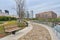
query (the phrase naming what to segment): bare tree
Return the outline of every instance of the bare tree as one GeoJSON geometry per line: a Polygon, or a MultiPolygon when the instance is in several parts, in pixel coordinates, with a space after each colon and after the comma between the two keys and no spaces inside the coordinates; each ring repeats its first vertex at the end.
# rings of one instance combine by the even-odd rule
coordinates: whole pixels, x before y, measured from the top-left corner
{"type": "Polygon", "coordinates": [[[18,10],[16,10],[19,18],[19,22],[21,22],[24,17],[24,13],[25,15],[24,10],[25,12],[24,7],[24,1],[26,0],[15,0],[17,5],[16,4],[17,9],[18,10]]]}

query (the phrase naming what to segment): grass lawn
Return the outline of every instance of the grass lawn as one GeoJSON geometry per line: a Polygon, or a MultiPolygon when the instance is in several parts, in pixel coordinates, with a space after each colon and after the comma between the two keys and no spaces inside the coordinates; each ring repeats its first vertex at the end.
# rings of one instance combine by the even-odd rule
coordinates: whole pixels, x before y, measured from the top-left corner
{"type": "Polygon", "coordinates": [[[0,24],[2,24],[6,21],[0,21],[0,24]]]}
{"type": "Polygon", "coordinates": [[[0,26],[0,33],[3,33],[4,31],[3,26],[0,26]]]}
{"type": "Polygon", "coordinates": [[[6,34],[5,34],[3,26],[0,26],[0,38],[2,38],[6,36],[6,34]]]}
{"type": "Polygon", "coordinates": [[[6,21],[0,21],[0,31],[0,35],[2,33],[3,35],[4,31],[3,25],[1,25],[2,24],[6,21]]]}

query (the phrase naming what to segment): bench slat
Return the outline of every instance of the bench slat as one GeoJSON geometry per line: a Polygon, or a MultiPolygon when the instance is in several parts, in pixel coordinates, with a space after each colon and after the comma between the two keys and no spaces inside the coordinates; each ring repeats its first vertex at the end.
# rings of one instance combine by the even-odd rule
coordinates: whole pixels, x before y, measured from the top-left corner
{"type": "Polygon", "coordinates": [[[11,29],[5,30],[5,32],[10,32],[15,31],[21,29],[19,28],[15,28],[11,29]]]}
{"type": "Polygon", "coordinates": [[[5,27],[5,32],[10,32],[15,31],[21,29],[16,25],[12,25],[14,26],[9,26],[5,27]]]}

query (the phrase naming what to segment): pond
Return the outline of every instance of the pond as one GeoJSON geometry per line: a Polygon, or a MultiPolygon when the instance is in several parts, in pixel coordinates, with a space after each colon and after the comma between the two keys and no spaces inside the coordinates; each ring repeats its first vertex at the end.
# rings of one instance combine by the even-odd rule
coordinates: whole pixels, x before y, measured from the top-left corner
{"type": "Polygon", "coordinates": [[[54,28],[56,31],[60,33],[60,25],[56,25],[54,28]]]}
{"type": "Polygon", "coordinates": [[[56,35],[58,38],[60,40],[60,25],[58,25],[54,26],[54,27],[56,35]]]}

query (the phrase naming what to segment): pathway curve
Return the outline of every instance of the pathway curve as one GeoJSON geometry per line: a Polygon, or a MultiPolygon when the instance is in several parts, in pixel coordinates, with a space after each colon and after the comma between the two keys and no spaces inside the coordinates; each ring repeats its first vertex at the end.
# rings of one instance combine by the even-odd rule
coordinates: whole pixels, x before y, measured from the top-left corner
{"type": "Polygon", "coordinates": [[[32,23],[31,23],[33,27],[33,28],[30,32],[23,36],[24,37],[19,38],[19,40],[51,40],[51,37],[47,29],[39,25],[32,23]]]}

